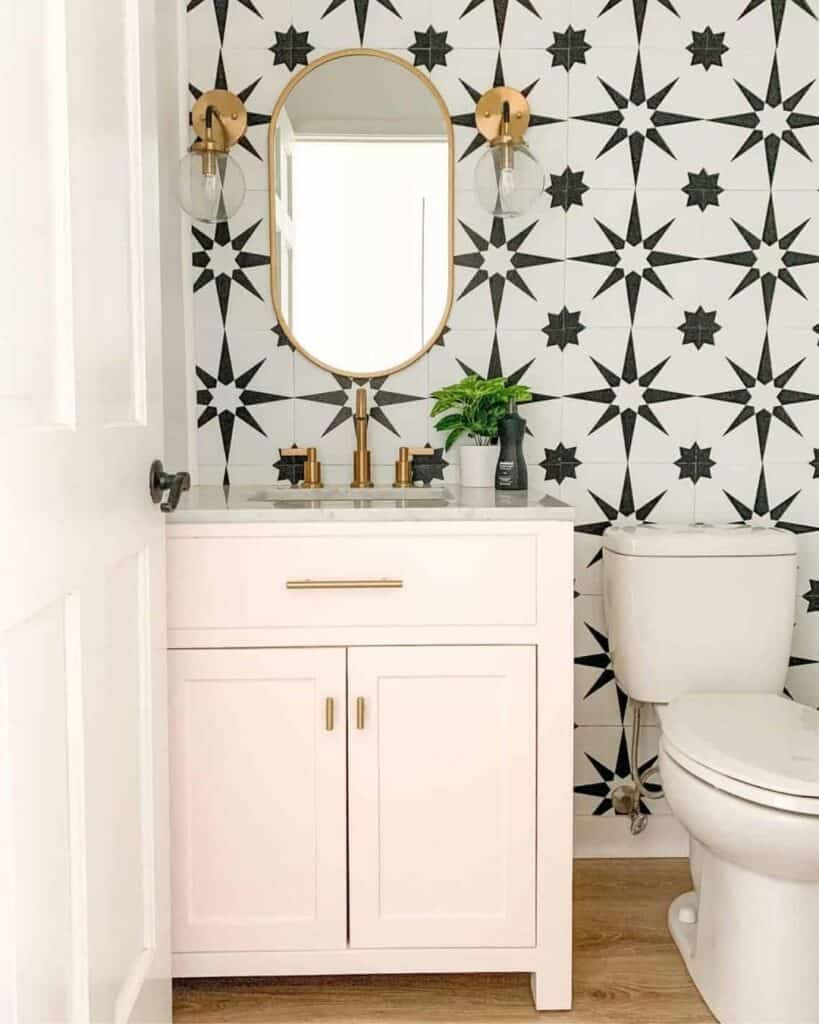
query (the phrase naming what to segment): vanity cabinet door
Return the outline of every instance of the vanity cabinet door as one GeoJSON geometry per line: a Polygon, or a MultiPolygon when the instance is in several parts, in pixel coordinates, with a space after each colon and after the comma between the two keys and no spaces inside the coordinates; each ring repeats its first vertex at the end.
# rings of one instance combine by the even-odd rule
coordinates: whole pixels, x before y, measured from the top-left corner
{"type": "Polygon", "coordinates": [[[353,947],[455,947],[532,946],[535,942],[536,699],[535,648],[519,646],[357,648],[349,650],[349,756],[350,942],[353,947]]]}
{"type": "Polygon", "coordinates": [[[343,649],[255,650],[169,651],[173,898],[173,948],[174,952],[342,948],[346,943],[346,653],[343,649]]]}

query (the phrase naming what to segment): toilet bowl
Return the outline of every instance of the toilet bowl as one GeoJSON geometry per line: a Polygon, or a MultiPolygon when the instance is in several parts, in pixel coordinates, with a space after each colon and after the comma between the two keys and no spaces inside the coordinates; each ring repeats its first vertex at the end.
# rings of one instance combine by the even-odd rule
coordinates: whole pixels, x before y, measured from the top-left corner
{"type": "Polygon", "coordinates": [[[669,908],[668,925],[694,983],[718,1020],[726,1024],[804,1024],[819,1020],[819,789],[816,779],[819,714],[776,695],[728,695],[683,696],[662,711],[659,765],[669,806],[690,837],[693,891],[677,898],[669,908]],[[771,746],[759,743],[774,736],[771,746]]]}
{"type": "Polygon", "coordinates": [[[796,574],[796,541],[790,533],[774,529],[722,526],[662,527],[641,526],[609,529],[604,537],[604,598],[613,666],[619,684],[633,700],[655,706],[660,724],[659,769],[669,807],[689,835],[693,891],[678,896],[669,909],[668,926],[694,983],[721,1024],[819,1024],[819,712],[791,701],[783,692],[789,659],[796,574]]]}

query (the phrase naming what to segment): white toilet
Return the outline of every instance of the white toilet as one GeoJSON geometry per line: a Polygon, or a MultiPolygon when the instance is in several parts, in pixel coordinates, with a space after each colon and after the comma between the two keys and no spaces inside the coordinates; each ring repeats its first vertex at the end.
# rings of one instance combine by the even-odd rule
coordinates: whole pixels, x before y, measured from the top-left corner
{"type": "Polygon", "coordinates": [[[783,693],[790,650],[796,576],[796,543],[792,534],[774,529],[722,526],[660,527],[609,528],[604,538],[604,591],[613,666],[620,685],[635,701],[655,704],[661,728],[659,763],[666,796],[676,818],[688,830],[694,891],[677,897],[669,909],[669,928],[699,991],[721,1024],[812,1024],[819,1021],[819,712],[791,701],[783,693]]]}

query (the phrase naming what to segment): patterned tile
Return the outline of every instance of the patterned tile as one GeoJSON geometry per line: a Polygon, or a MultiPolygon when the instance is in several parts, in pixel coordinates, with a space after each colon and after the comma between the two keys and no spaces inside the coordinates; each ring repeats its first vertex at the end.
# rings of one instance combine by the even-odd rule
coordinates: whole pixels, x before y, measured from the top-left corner
{"type": "MultiPolygon", "coordinates": [[[[574,476],[567,478],[560,487],[559,496],[575,508],[575,588],[580,594],[602,595],[602,535],[608,527],[614,525],[635,525],[639,523],[690,523],[694,517],[694,493],[690,480],[683,478],[678,466],[662,464],[593,463],[583,461],[574,469],[574,476]]],[[[577,456],[583,460],[583,447],[578,445],[577,456]]]]}
{"type": "Polygon", "coordinates": [[[385,49],[402,48],[410,43],[413,29],[430,23],[432,16],[432,3],[428,0],[299,0],[294,5],[300,21],[311,28],[311,36],[315,36],[315,45],[323,48],[338,49],[362,46],[385,49]]]}
{"type": "MultiPolygon", "coordinates": [[[[353,441],[351,404],[358,381],[326,373],[293,352],[276,326],[270,301],[266,146],[267,118],[288,77],[332,48],[384,47],[412,62],[439,87],[453,120],[456,145],[456,298],[447,332],[426,358],[397,375],[368,381],[374,410],[371,443],[378,472],[387,480],[398,444],[439,440],[429,418],[430,392],[466,372],[510,375],[533,388],[537,400],[522,411],[529,429],[525,444],[531,487],[562,497],[576,507],[576,813],[611,814],[610,791],[628,769],[628,718],[610,673],[602,606],[601,536],[611,523],[716,521],[777,525],[797,534],[800,554],[789,693],[819,707],[819,210],[819,87],[813,81],[819,38],[819,0],[412,0],[187,0],[190,98],[215,85],[243,93],[252,119],[244,145],[235,150],[251,191],[233,224],[192,234],[200,477],[205,483],[270,481],[276,448],[294,441],[318,443],[328,482],[346,481],[353,441]],[[474,167],[487,148],[475,125],[475,100],[498,83],[526,91],[534,114],[527,140],[544,167],[547,192],[529,216],[502,225],[481,211],[474,196],[474,167]]],[[[656,754],[656,724],[648,729],[643,762],[656,754]]],[[[457,452],[443,476],[457,480],[457,452]]]]}
{"type": "Polygon", "coordinates": [[[192,230],[192,255],[194,286],[194,315],[197,328],[210,326],[220,322],[225,326],[254,330],[270,330],[275,322],[270,289],[269,221],[266,192],[249,192],[239,213],[233,221],[214,225],[193,225],[192,230]]]}
{"type": "Polygon", "coordinates": [[[450,320],[451,327],[458,329],[479,329],[492,322],[497,328],[536,329],[541,328],[541,301],[547,295],[563,291],[565,269],[564,258],[565,218],[561,210],[541,209],[527,216],[504,220],[490,216],[478,204],[474,193],[459,193],[455,243],[456,299],[450,320]]]}
{"type": "Polygon", "coordinates": [[[687,53],[625,48],[593,49],[585,65],[574,70],[570,90],[570,124],[569,163],[588,168],[589,184],[599,188],[635,187],[652,188],[679,187],[686,164],[684,157],[692,152],[699,130],[701,105],[694,104],[690,95],[687,102],[677,95],[677,85],[688,67],[687,53]]]}
{"type": "Polygon", "coordinates": [[[813,452],[812,441],[819,437],[819,352],[813,332],[776,328],[758,339],[755,352],[750,337],[727,336],[721,359],[709,358],[709,374],[701,383],[709,389],[704,395],[705,427],[699,436],[713,443],[715,459],[723,463],[741,463],[754,456],[764,457],[771,462],[809,463],[813,452]]]}
{"type": "Polygon", "coordinates": [[[293,428],[293,355],[286,349],[271,350],[266,332],[230,331],[204,327],[196,333],[197,403],[201,460],[210,466],[224,462],[223,482],[229,480],[232,465],[238,461],[246,465],[264,464],[270,458],[272,447],[271,440],[291,435],[293,428]]]}
{"type": "Polygon", "coordinates": [[[459,48],[509,47],[538,49],[553,27],[564,27],[569,21],[570,0],[434,0],[435,15],[441,22],[452,26],[453,45],[459,48]]]}
{"type": "Polygon", "coordinates": [[[612,667],[602,597],[582,595],[575,599],[575,723],[579,726],[620,726],[625,723],[628,710],[628,697],[618,685],[612,667]]]}
{"type": "MultiPolygon", "coordinates": [[[[630,781],[630,752],[632,729],[615,726],[602,727],[578,727],[575,731],[575,814],[579,816],[613,815],[612,794],[617,787],[630,781]]],[[[638,765],[641,772],[649,770],[656,763],[659,729],[655,727],[642,728],[638,765]]],[[[640,806],[645,814],[670,814],[667,803],[662,800],[645,800],[640,806]]],[[[648,782],[656,784],[656,777],[648,782]]]]}
{"type": "Polygon", "coordinates": [[[696,517],[699,521],[719,523],[745,523],[756,526],[785,528],[798,535],[819,533],[819,518],[816,514],[819,489],[809,466],[798,464],[756,463],[741,465],[722,465],[714,477],[696,488],[696,517]]]}
{"type": "Polygon", "coordinates": [[[274,67],[268,50],[264,47],[254,50],[231,48],[216,49],[206,46],[190,51],[188,64],[189,92],[192,99],[208,89],[227,88],[242,97],[248,111],[248,129],[245,136],[230,153],[242,167],[248,190],[268,190],[268,127],[272,110],[278,95],[289,77],[286,67],[274,67]]]}
{"type": "Polygon", "coordinates": [[[721,198],[719,214],[711,220],[707,236],[707,248],[703,253],[709,264],[702,289],[703,301],[720,310],[726,330],[745,331],[762,323],[785,327],[810,329],[816,321],[816,304],[811,298],[819,284],[819,197],[816,193],[758,190],[726,192],[721,198]]]}
{"type": "Polygon", "coordinates": [[[637,324],[655,327],[678,327],[686,309],[695,309],[701,303],[703,290],[698,260],[704,247],[704,228],[702,222],[687,206],[684,193],[661,190],[635,192],[625,189],[592,190],[584,200],[583,209],[568,221],[567,234],[566,301],[570,309],[581,309],[584,324],[610,327],[637,324]]]}
{"type": "Polygon", "coordinates": [[[673,463],[681,445],[691,445],[697,437],[702,402],[697,395],[696,355],[680,345],[679,334],[676,330],[649,328],[590,328],[584,336],[583,346],[570,349],[565,354],[564,387],[565,404],[564,425],[567,436],[584,438],[581,448],[584,459],[591,462],[611,462],[627,457],[633,462],[673,463]]]}

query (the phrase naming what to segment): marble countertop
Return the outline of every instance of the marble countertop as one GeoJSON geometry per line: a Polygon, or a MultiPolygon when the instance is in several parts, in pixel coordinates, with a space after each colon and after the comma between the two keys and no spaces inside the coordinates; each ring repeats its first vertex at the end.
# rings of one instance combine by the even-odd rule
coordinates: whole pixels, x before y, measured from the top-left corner
{"type": "Polygon", "coordinates": [[[534,489],[527,492],[497,492],[492,488],[464,488],[454,485],[413,488],[412,493],[380,487],[351,495],[346,488],[329,487],[310,492],[292,488],[289,484],[224,487],[218,486],[196,486],[183,495],[176,511],[166,516],[169,525],[214,523],[299,522],[538,521],[573,521],[574,508],[534,489]]]}

